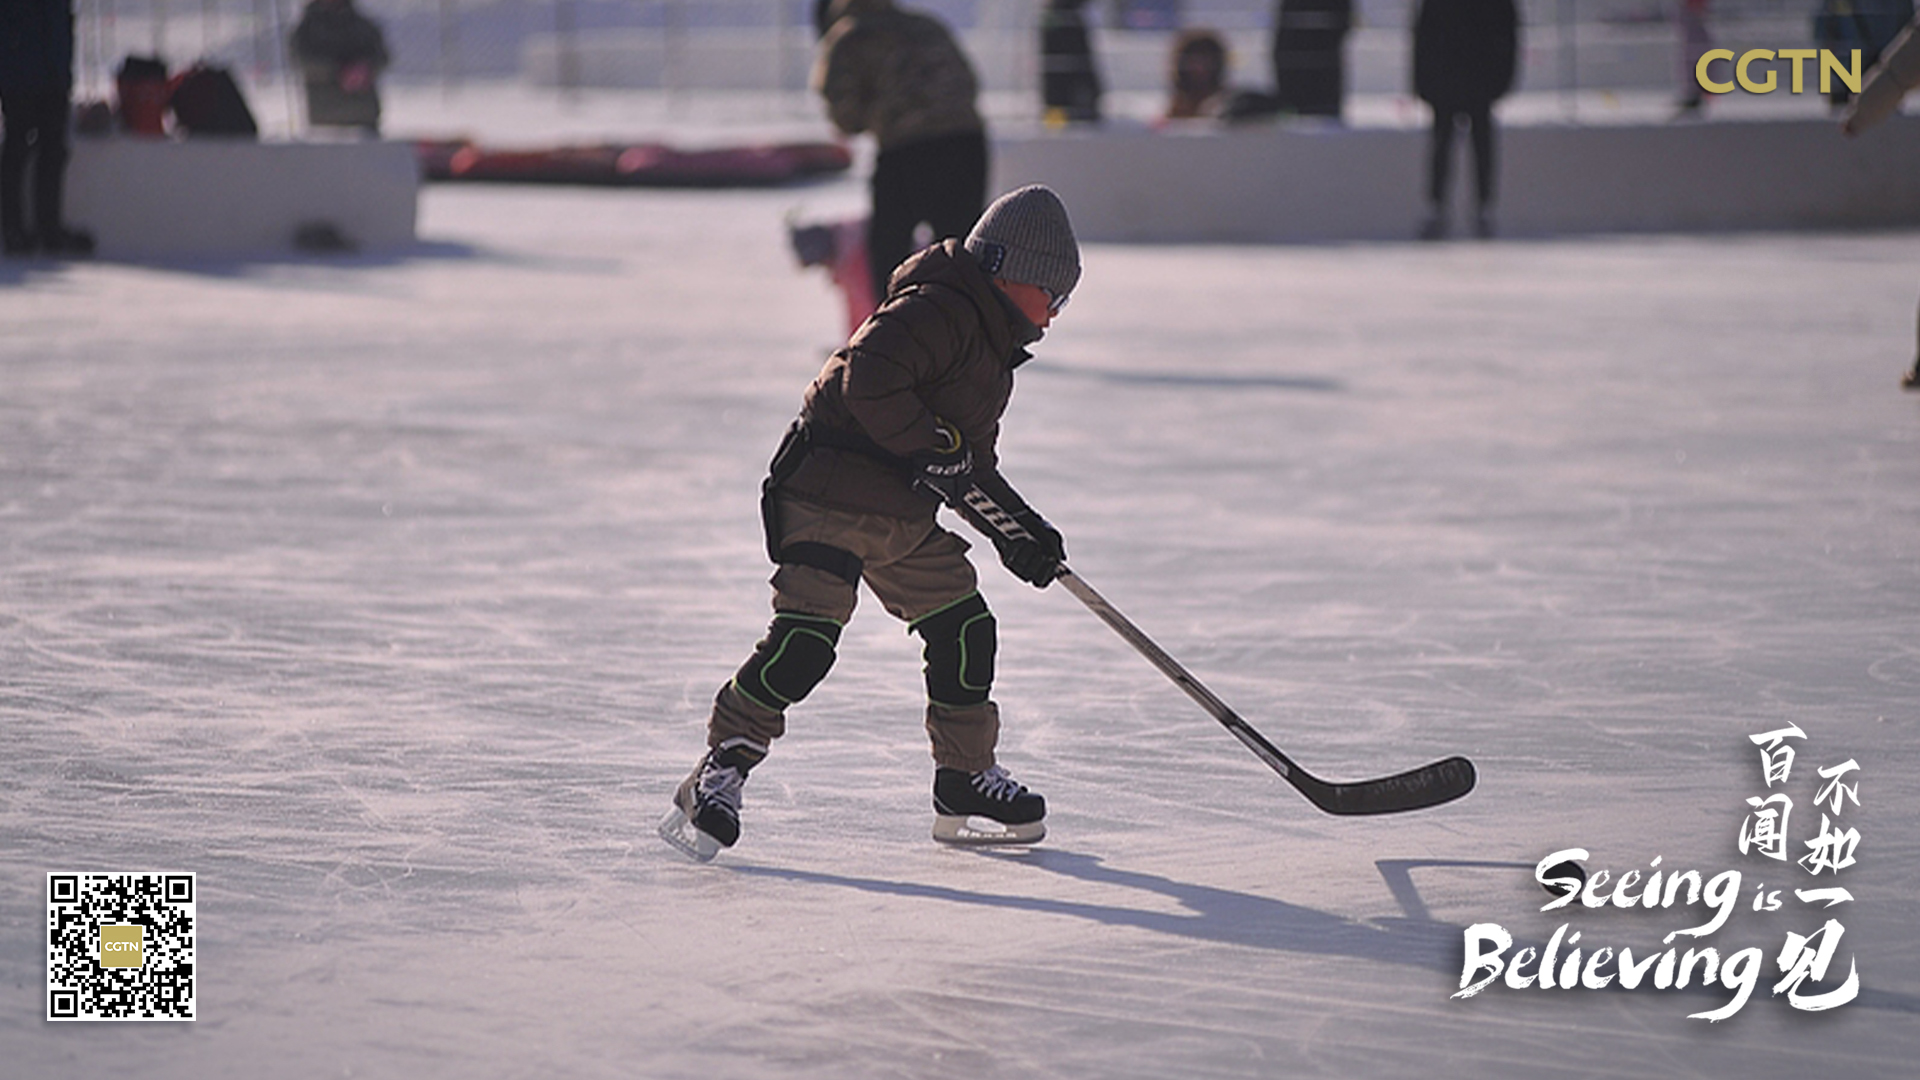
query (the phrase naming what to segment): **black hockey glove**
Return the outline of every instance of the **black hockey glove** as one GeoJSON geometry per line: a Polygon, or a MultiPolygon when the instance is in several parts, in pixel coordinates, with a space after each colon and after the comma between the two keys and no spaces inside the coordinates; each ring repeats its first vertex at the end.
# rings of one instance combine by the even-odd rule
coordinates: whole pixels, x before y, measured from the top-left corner
{"type": "Polygon", "coordinates": [[[962,498],[973,482],[973,462],[970,449],[957,428],[943,420],[936,420],[937,435],[941,444],[933,449],[915,452],[909,457],[913,485],[930,493],[950,507],[960,508],[962,498]]]}
{"type": "Polygon", "coordinates": [[[1058,577],[1065,559],[1063,536],[1035,512],[1029,510],[1015,517],[1030,536],[1025,539],[996,538],[994,542],[1004,566],[1017,577],[1039,588],[1045,588],[1058,577]]]}
{"type": "Polygon", "coordinates": [[[1021,579],[1043,589],[1059,576],[1065,561],[1063,536],[1026,503],[995,471],[977,474],[956,508],[993,543],[1005,567],[1021,579]]]}

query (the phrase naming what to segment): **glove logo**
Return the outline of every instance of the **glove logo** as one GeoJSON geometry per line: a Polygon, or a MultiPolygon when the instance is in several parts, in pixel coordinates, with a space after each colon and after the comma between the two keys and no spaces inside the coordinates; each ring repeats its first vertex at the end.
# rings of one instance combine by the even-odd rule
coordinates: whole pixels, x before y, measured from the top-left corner
{"type": "Polygon", "coordinates": [[[964,494],[964,502],[1009,540],[1031,540],[1032,536],[1017,520],[1007,513],[984,492],[975,486],[964,494]]]}

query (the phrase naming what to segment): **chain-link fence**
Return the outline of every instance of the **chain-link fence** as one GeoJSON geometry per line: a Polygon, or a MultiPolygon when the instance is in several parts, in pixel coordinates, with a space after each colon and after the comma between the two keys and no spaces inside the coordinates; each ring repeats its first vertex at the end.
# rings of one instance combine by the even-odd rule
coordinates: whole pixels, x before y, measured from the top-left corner
{"type": "MultiPolygon", "coordinates": [[[[688,96],[714,92],[767,94],[802,109],[816,38],[816,0],[361,0],[361,9],[384,27],[393,61],[386,78],[453,89],[469,83],[511,81],[553,89],[634,88],[688,96]]],[[[285,44],[304,0],[76,0],[78,91],[85,97],[110,98],[111,70],[128,54],[157,55],[176,68],[201,58],[230,67],[249,87],[290,94],[285,44]]],[[[1681,0],[1520,0],[1523,33],[1520,91],[1675,89],[1688,75],[1676,16],[1681,0]]],[[[1231,47],[1233,85],[1270,86],[1269,47],[1276,4],[1270,0],[1094,0],[1086,6],[1098,65],[1109,93],[1148,99],[1165,91],[1172,40],[1180,28],[1207,27],[1219,31],[1231,47]]],[[[991,112],[1032,118],[1038,110],[1038,29],[1043,0],[910,0],[907,5],[936,14],[958,31],[983,80],[991,112]]],[[[1410,25],[1418,0],[1355,0],[1356,28],[1347,41],[1348,87],[1353,94],[1405,94],[1409,82],[1410,25]]],[[[1813,42],[1813,17],[1822,2],[1891,5],[1906,0],[1714,0],[1706,21],[1715,46],[1733,49],[1803,47],[1813,42]]]]}

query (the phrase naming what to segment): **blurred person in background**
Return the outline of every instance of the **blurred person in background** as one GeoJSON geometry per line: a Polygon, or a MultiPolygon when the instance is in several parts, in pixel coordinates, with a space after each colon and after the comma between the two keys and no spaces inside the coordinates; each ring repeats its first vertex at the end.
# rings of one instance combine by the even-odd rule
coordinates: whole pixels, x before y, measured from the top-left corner
{"type": "Polygon", "coordinates": [[[7,256],[91,254],[95,245],[90,235],[67,227],[62,217],[73,77],[73,14],[71,0],[0,0],[0,115],[4,120],[4,142],[0,144],[0,241],[7,256]],[[32,173],[32,227],[28,226],[26,199],[28,171],[32,173]]]}
{"type": "MultiPolygon", "coordinates": [[[[1877,124],[1896,111],[1907,92],[1920,85],[1920,17],[1916,17],[1880,54],[1879,62],[1865,76],[1860,95],[1843,116],[1840,127],[1847,136],[1854,136],[1877,124]]],[[[1900,384],[1907,390],[1920,392],[1920,315],[1917,315],[1916,355],[1912,365],[1904,375],[1900,384]]]]}
{"type": "Polygon", "coordinates": [[[1233,88],[1227,80],[1232,58],[1223,35],[1211,29],[1195,27],[1181,32],[1174,40],[1169,63],[1170,96],[1168,106],[1159,123],[1200,119],[1236,124],[1269,120],[1281,114],[1286,107],[1281,95],[1260,90],[1233,88]]]}
{"type": "Polygon", "coordinates": [[[1083,9],[1088,0],[1049,0],[1041,16],[1041,70],[1044,117],[1049,124],[1070,123],[1097,123],[1100,119],[1100,100],[1103,88],[1093,55],[1089,31],[1083,9]]]}
{"type": "Polygon", "coordinates": [[[1344,94],[1344,42],[1352,26],[1352,0],[1279,0],[1275,13],[1272,52],[1276,91],[1281,107],[1303,116],[1341,117],[1344,94]]]}
{"type": "Polygon", "coordinates": [[[382,112],[377,80],[390,61],[381,27],[356,9],[352,0],[309,0],[291,36],[292,53],[303,75],[310,125],[360,128],[372,135],[378,132],[382,112]]]}
{"type": "Polygon", "coordinates": [[[1697,69],[1699,59],[1712,46],[1707,21],[1710,0],[1679,0],[1675,12],[1675,20],[1679,38],[1679,72],[1680,90],[1676,118],[1698,116],[1706,103],[1707,95],[1699,80],[1697,69]]]}
{"type": "Polygon", "coordinates": [[[886,297],[891,273],[916,249],[915,232],[925,225],[929,243],[966,234],[985,207],[988,151],[983,121],[976,106],[978,84],[975,72],[948,28],[932,16],[901,9],[890,0],[833,0],[826,10],[824,34],[810,82],[826,103],[831,121],[842,134],[872,133],[879,150],[870,184],[872,211],[866,234],[874,297],[886,297]]]}
{"type": "MultiPolygon", "coordinates": [[[[1862,72],[1876,64],[1882,52],[1915,14],[1912,0],[1822,0],[1813,18],[1815,44],[1834,52],[1845,61],[1852,50],[1860,49],[1862,72]]],[[[1834,79],[1828,92],[1830,104],[1836,109],[1844,107],[1853,95],[1841,80],[1834,79]]]]}
{"type": "Polygon", "coordinates": [[[1182,31],[1175,40],[1172,51],[1169,76],[1170,98],[1165,118],[1172,120],[1219,116],[1224,106],[1229,53],[1220,35],[1212,30],[1196,28],[1182,31]]]}
{"type": "Polygon", "coordinates": [[[1464,123],[1470,130],[1476,181],[1476,235],[1486,239],[1493,234],[1492,208],[1495,192],[1495,134],[1491,107],[1511,90],[1517,70],[1518,18],[1514,0],[1422,0],[1414,26],[1413,79],[1416,95],[1429,104],[1433,112],[1428,177],[1429,214],[1418,235],[1425,240],[1443,239],[1449,232],[1448,206],[1453,140],[1457,128],[1464,123]]]}

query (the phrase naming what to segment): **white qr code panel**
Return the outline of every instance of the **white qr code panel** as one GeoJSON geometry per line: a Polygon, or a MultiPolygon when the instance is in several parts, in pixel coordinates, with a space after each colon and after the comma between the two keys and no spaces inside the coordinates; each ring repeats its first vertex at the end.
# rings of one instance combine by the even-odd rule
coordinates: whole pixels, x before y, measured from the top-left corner
{"type": "Polygon", "coordinates": [[[47,874],[47,1016],[49,1020],[194,1020],[196,1016],[196,879],[193,873],[53,873],[47,874]]]}

